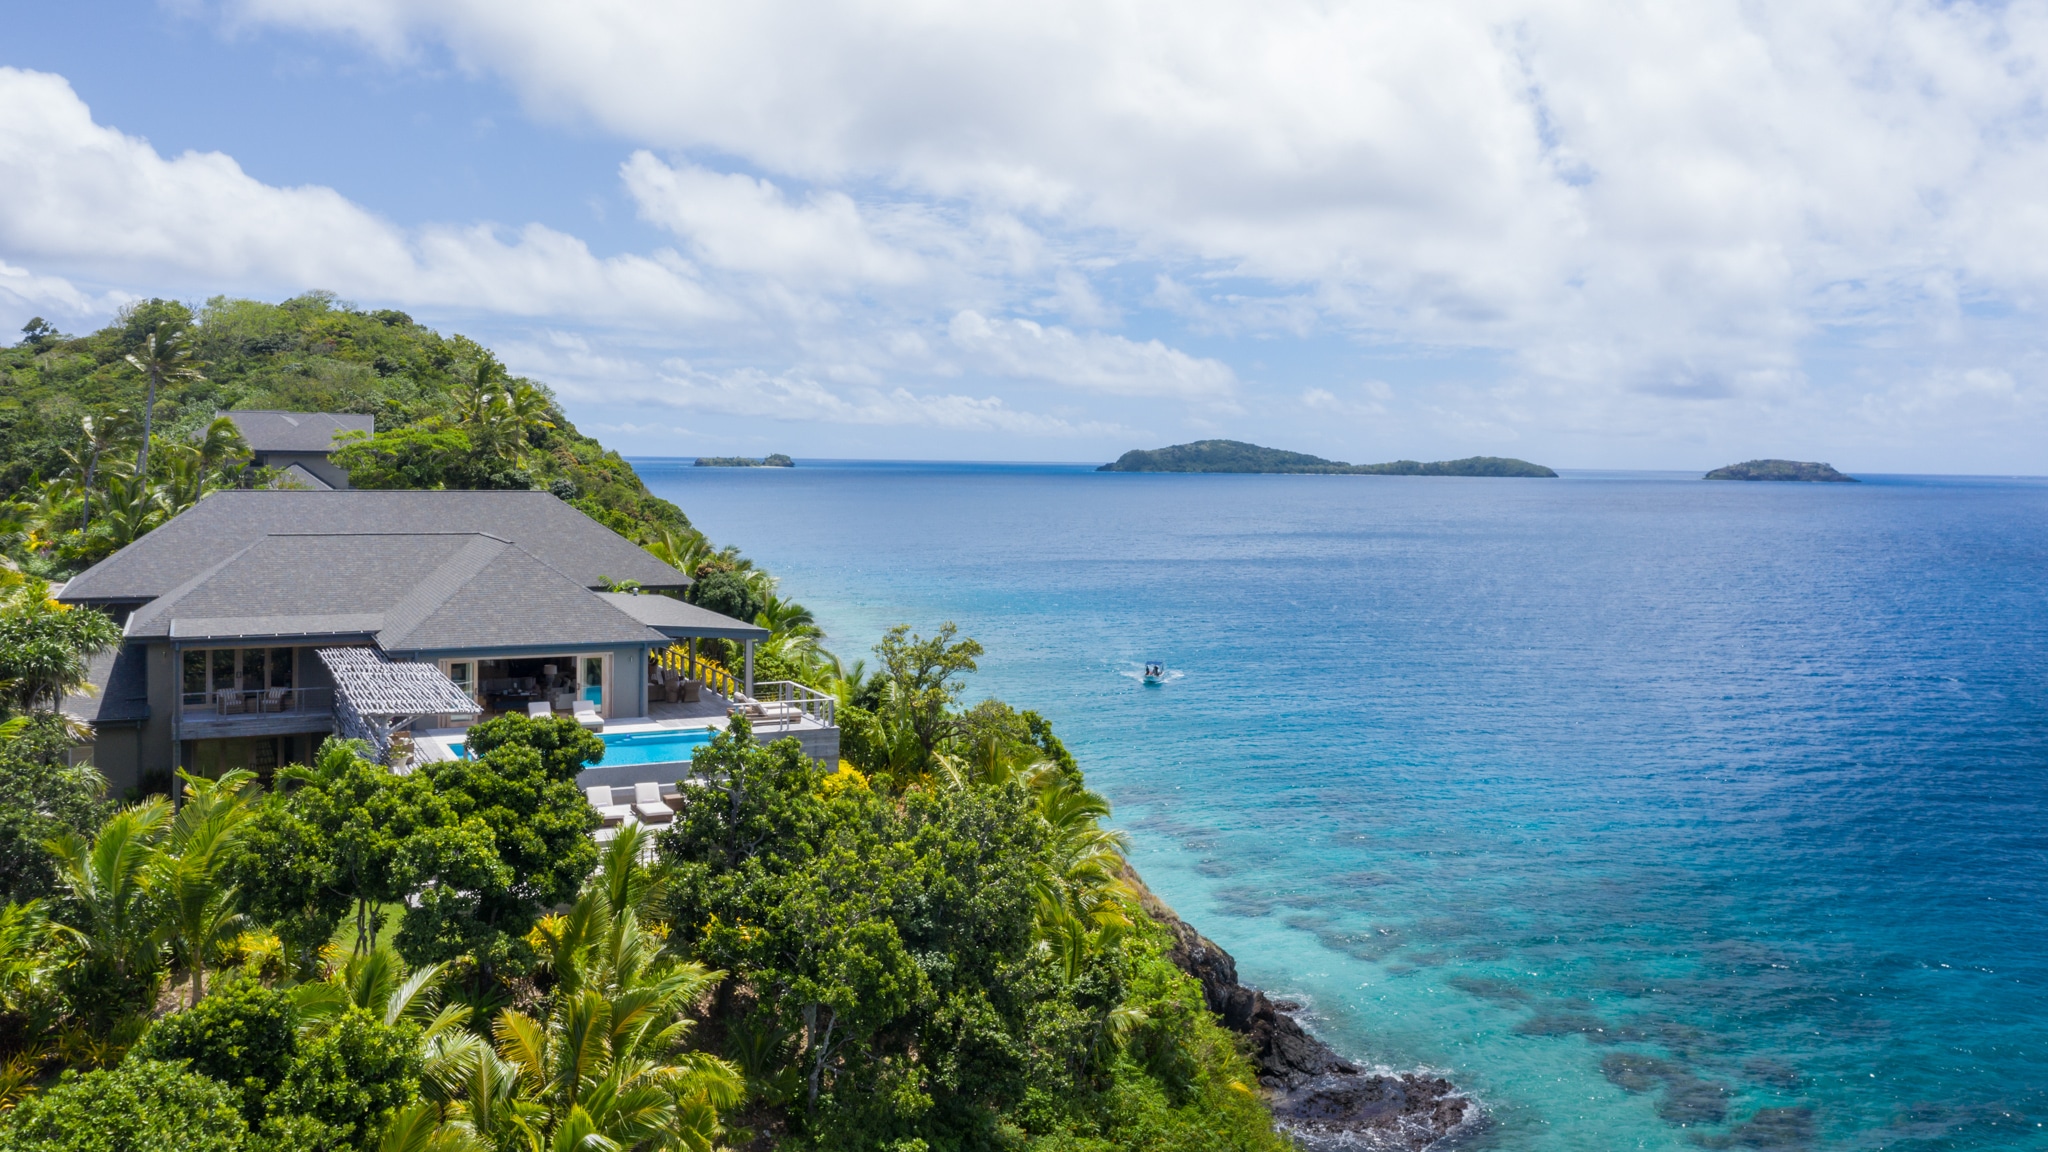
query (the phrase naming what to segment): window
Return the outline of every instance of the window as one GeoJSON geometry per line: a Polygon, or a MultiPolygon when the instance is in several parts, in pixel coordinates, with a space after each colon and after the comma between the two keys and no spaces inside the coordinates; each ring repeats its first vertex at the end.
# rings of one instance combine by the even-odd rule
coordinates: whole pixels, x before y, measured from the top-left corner
{"type": "Polygon", "coordinates": [[[447,663],[447,677],[466,694],[474,698],[474,689],[472,681],[472,664],[466,661],[456,661],[447,663]]]}
{"type": "Polygon", "coordinates": [[[190,705],[205,704],[207,697],[207,653],[202,650],[188,650],[182,653],[182,685],[183,703],[190,705]]]}
{"type": "Polygon", "coordinates": [[[209,705],[222,693],[235,692],[263,693],[267,690],[283,689],[288,692],[295,688],[295,650],[289,646],[265,649],[188,649],[182,653],[180,664],[180,688],[182,704],[196,708],[209,705]]]}
{"type": "Polygon", "coordinates": [[[598,656],[588,656],[583,658],[582,694],[584,699],[595,705],[601,706],[603,701],[603,658],[598,656]]]}

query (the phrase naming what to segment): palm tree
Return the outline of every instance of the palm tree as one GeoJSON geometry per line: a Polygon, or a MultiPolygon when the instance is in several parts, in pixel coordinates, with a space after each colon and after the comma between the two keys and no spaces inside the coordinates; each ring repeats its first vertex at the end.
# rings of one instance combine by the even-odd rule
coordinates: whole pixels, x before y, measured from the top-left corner
{"type": "Polygon", "coordinates": [[[1100,827],[1098,821],[1110,813],[1107,802],[1046,762],[1031,771],[1035,808],[1048,833],[1046,856],[1038,877],[1036,925],[1040,943],[1058,959],[1070,980],[1078,978],[1087,956],[1110,949],[1132,925],[1129,908],[1134,896],[1122,877],[1126,837],[1100,827]]]}
{"type": "Polygon", "coordinates": [[[708,540],[701,532],[691,528],[679,533],[664,527],[655,538],[643,546],[654,556],[670,566],[686,574],[694,575],[698,567],[713,551],[708,540]]]}
{"type": "Polygon", "coordinates": [[[138,475],[121,473],[110,467],[105,474],[105,508],[103,519],[108,528],[107,541],[116,549],[134,541],[155,527],[163,517],[162,492],[149,485],[138,475]]]}
{"type": "Polygon", "coordinates": [[[127,354],[124,359],[146,377],[148,385],[139,453],[135,472],[138,477],[148,477],[148,459],[153,426],[153,412],[159,388],[169,382],[179,380],[199,381],[205,379],[189,362],[190,351],[182,346],[187,334],[184,329],[175,327],[170,321],[160,321],[148,335],[138,353],[127,354]]]}
{"type": "Polygon", "coordinates": [[[261,791],[253,772],[236,768],[211,781],[179,771],[185,795],[163,845],[153,853],[151,885],[157,889],[173,954],[191,975],[191,1005],[196,1005],[205,993],[204,975],[208,963],[241,931],[246,919],[235,910],[236,889],[223,881],[224,864],[237,838],[239,826],[253,811],[253,803],[261,791]]]}
{"type": "Polygon", "coordinates": [[[446,1112],[457,1136],[494,1150],[624,1148],[710,1152],[721,1132],[717,1113],[738,1103],[745,1089],[739,1071],[713,1055],[680,1050],[692,1026],[687,1010],[724,975],[665,954],[662,939],[640,927],[639,915],[661,897],[660,883],[639,863],[646,833],[630,825],[608,846],[597,874],[567,913],[545,918],[535,930],[546,972],[556,983],[545,1015],[536,1016],[507,1008],[493,1021],[494,1052],[479,1053],[458,1081],[442,1084],[451,1099],[446,1112]]]}
{"type": "Polygon", "coordinates": [[[769,629],[772,639],[788,636],[822,639],[824,635],[810,610],[795,601],[782,599],[771,592],[761,598],[762,606],[754,620],[757,625],[769,629]]]}
{"type": "Polygon", "coordinates": [[[160,797],[121,809],[104,824],[90,842],[70,830],[44,843],[55,857],[65,894],[62,906],[78,944],[84,968],[112,977],[122,994],[150,993],[161,961],[163,935],[151,901],[150,869],[157,846],[171,825],[172,815],[169,802],[160,797]]]}

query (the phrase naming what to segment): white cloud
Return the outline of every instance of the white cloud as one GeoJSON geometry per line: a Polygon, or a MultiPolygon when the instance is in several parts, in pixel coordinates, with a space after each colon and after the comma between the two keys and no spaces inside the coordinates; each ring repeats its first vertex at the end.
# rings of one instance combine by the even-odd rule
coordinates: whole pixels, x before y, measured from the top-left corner
{"type": "Polygon", "coordinates": [[[24,315],[37,310],[76,317],[103,314],[125,303],[129,297],[116,291],[96,298],[81,290],[64,278],[40,275],[0,260],[0,310],[11,316],[17,311],[24,315]]]}
{"type": "Polygon", "coordinates": [[[800,372],[772,374],[750,368],[719,374],[700,372],[684,361],[672,360],[663,366],[661,388],[645,394],[648,399],[689,410],[787,422],[924,427],[963,432],[996,432],[1037,437],[1104,436],[1125,431],[1116,425],[1092,420],[1070,421],[1061,417],[1013,409],[1002,398],[914,392],[906,388],[859,387],[837,391],[800,372]]]}
{"type": "MultiPolygon", "coordinates": [[[[1802,342],[1829,325],[1938,327],[1956,306],[1935,284],[2030,299],[2048,287],[2048,146],[2038,128],[2048,46],[2048,6],[1845,0],[1766,6],[1731,0],[1648,6],[1608,0],[1405,0],[1334,6],[1315,0],[1073,0],[1036,5],[821,5],[775,0],[754,4],[436,0],[240,0],[242,18],[349,33],[395,58],[426,43],[445,44],[465,67],[504,76],[540,114],[581,116],[646,145],[722,154],[817,187],[860,184],[1032,219],[1057,236],[1180,267],[1180,285],[1233,276],[1225,323],[1299,325],[1299,306],[1261,312],[1259,290],[1311,303],[1315,316],[1378,339],[1514,349],[1530,371],[1592,386],[1741,394],[1740,380],[1782,377],[1802,342]]],[[[857,212],[823,192],[794,205],[739,177],[830,268],[864,263],[857,212]]]]}
{"type": "Polygon", "coordinates": [[[1382,416],[1387,413],[1387,402],[1393,397],[1392,389],[1384,382],[1375,380],[1344,389],[1343,394],[1324,388],[1313,387],[1304,390],[1300,398],[1302,405],[1310,411],[1354,419],[1382,416]]]}
{"type": "Polygon", "coordinates": [[[738,173],[720,173],[689,165],[671,167],[644,150],[633,154],[621,167],[621,176],[644,218],[684,238],[701,261],[719,268],[803,281],[816,286],[844,287],[864,283],[897,285],[915,282],[926,274],[922,259],[878,239],[851,197],[839,192],[814,192],[805,203],[791,204],[775,184],[738,173]]]}
{"type": "Polygon", "coordinates": [[[597,258],[580,239],[530,224],[505,236],[489,225],[400,229],[325,187],[277,188],[253,179],[225,154],[193,152],[166,160],[145,141],[97,124],[63,77],[0,67],[0,229],[0,249],[13,256],[136,279],[167,276],[204,282],[208,289],[295,290],[318,287],[410,305],[439,305],[523,315],[568,315],[669,323],[731,317],[735,311],[705,290],[686,261],[673,254],[597,258]]]}
{"type": "Polygon", "coordinates": [[[1081,335],[1059,326],[1046,327],[1025,319],[992,319],[970,309],[955,314],[947,330],[953,345],[967,355],[975,368],[997,375],[1046,381],[1079,390],[1109,394],[1211,401],[1228,400],[1236,382],[1234,371],[1218,360],[1193,357],[1156,340],[1137,342],[1117,335],[1081,335]]]}

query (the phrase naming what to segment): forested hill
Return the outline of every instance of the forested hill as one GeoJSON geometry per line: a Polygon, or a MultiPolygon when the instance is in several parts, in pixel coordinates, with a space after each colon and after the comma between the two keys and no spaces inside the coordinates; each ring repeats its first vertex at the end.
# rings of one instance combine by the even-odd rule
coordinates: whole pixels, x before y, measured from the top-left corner
{"type": "Polygon", "coordinates": [[[358,487],[538,488],[553,491],[617,530],[644,543],[689,528],[681,509],[651,495],[624,459],[576,430],[544,384],[507,375],[489,350],[462,335],[443,336],[395,310],[357,310],[321,292],[274,304],[216,297],[195,311],[175,301],[152,300],[131,307],[116,323],[86,336],[69,336],[41,324],[29,325],[20,344],[0,350],[0,499],[16,505],[9,555],[60,576],[106,554],[163,510],[183,450],[199,441],[218,409],[270,409],[374,414],[378,439],[355,451],[349,465],[358,487]],[[120,469],[134,465],[145,401],[145,377],[127,358],[145,352],[153,333],[165,340],[180,332],[171,350],[182,372],[164,381],[155,408],[151,473],[142,485],[125,484],[120,469]],[[134,522],[125,526],[100,514],[93,533],[75,533],[87,465],[96,463],[94,504],[103,509],[127,495],[134,522]]]}
{"type": "Polygon", "coordinates": [[[1557,474],[1547,467],[1512,458],[1478,457],[1425,463],[1406,460],[1367,465],[1358,465],[1231,440],[1205,440],[1154,450],[1133,450],[1097,470],[1104,472],[1149,472],[1384,475],[1553,478],[1557,474]]]}

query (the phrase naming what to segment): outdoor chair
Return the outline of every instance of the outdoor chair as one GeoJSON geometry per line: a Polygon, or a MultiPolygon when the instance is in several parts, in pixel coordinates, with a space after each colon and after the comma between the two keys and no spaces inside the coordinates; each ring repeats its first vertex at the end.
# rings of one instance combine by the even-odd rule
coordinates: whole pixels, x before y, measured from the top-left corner
{"type": "Polygon", "coordinates": [[[673,811],[662,798],[659,782],[642,782],[635,785],[635,801],[632,808],[644,824],[668,823],[673,817],[673,811]]]}
{"type": "Polygon", "coordinates": [[[240,714],[247,711],[243,693],[233,690],[217,692],[216,696],[217,709],[220,714],[240,714]]]}
{"type": "Polygon", "coordinates": [[[613,804],[613,789],[609,786],[598,785],[586,788],[586,795],[592,806],[596,809],[607,824],[623,823],[634,818],[634,806],[630,804],[613,804]]]}
{"type": "Polygon", "coordinates": [[[584,728],[591,731],[602,731],[604,727],[604,721],[594,705],[586,701],[577,701],[574,706],[574,716],[578,723],[584,728]]]}
{"type": "Polygon", "coordinates": [[[553,707],[546,701],[530,701],[526,705],[528,716],[534,719],[540,719],[552,717],[553,707]]]}
{"type": "Polygon", "coordinates": [[[278,687],[269,689],[261,700],[262,711],[282,713],[285,709],[285,697],[290,689],[278,687]]]}

